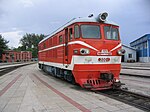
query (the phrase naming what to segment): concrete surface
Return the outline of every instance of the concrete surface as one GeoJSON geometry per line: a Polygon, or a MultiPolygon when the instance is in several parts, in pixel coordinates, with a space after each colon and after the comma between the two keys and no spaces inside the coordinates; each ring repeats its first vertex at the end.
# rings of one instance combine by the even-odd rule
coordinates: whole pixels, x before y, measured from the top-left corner
{"type": "Polygon", "coordinates": [[[136,108],[123,103],[95,93],[90,91],[85,90],[75,85],[72,85],[64,81],[48,75],[38,69],[37,64],[32,64],[34,65],[30,65],[22,67],[8,74],[1,77],[0,78],[0,112],[143,112],[143,111],[136,108]]]}
{"type": "Polygon", "coordinates": [[[122,74],[131,74],[139,76],[146,76],[150,78],[150,63],[122,63],[121,75],[122,74]],[[128,69],[125,69],[126,68],[128,69]]]}

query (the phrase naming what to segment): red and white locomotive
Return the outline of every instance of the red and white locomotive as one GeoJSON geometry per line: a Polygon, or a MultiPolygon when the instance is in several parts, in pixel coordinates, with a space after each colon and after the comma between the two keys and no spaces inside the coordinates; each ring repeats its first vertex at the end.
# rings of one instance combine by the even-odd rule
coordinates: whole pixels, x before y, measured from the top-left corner
{"type": "Polygon", "coordinates": [[[70,82],[79,84],[81,87],[86,88],[93,90],[97,90],[108,89],[121,86],[121,84],[119,80],[119,76],[121,67],[121,57],[125,52],[121,47],[121,43],[118,30],[119,26],[112,22],[106,21],[108,14],[106,13],[102,13],[95,17],[91,15],[85,18],[77,18],[70,21],[48,36],[41,41],[38,46],[39,48],[38,57],[39,55],[39,67],[45,71],[55,76],[60,77],[70,82]]]}

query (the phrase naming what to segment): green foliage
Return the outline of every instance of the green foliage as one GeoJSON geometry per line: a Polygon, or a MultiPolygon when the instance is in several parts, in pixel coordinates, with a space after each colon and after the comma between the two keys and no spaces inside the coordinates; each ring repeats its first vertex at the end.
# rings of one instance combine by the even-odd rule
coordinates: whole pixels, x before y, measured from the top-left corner
{"type": "Polygon", "coordinates": [[[33,58],[37,58],[38,56],[38,44],[45,36],[42,34],[39,35],[37,34],[32,33],[34,34],[28,34],[26,33],[20,41],[20,42],[22,46],[20,46],[16,49],[13,50],[20,51],[31,51],[32,52],[32,56],[33,58]]]}
{"type": "Polygon", "coordinates": [[[5,50],[8,49],[7,43],[9,43],[9,41],[5,40],[2,36],[1,34],[0,37],[0,48],[1,50],[5,50]]]}
{"type": "Polygon", "coordinates": [[[4,50],[7,50],[8,48],[7,43],[9,43],[9,41],[5,40],[0,33],[0,53],[2,54],[4,50]]]}

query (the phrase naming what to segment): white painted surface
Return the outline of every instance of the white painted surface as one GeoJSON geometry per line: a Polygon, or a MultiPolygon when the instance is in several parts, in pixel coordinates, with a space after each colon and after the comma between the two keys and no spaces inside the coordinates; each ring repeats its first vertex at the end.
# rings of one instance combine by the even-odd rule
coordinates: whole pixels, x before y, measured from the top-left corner
{"type": "Polygon", "coordinates": [[[43,64],[57,67],[70,70],[73,70],[75,64],[90,64],[88,65],[97,64],[121,64],[121,56],[73,56],[71,62],[71,64],[67,64],[57,63],[51,62],[39,61],[40,64],[43,64]],[[107,61],[102,62],[98,61],[99,58],[103,58],[107,59],[105,58],[110,58],[110,61],[106,62],[107,61]],[[67,69],[66,67],[67,65],[67,69]]]}
{"type": "Polygon", "coordinates": [[[125,51],[124,58],[124,62],[127,62],[129,60],[136,60],[134,61],[138,60],[136,58],[136,50],[132,49],[134,48],[127,47],[123,45],[122,48],[123,49],[125,49],[126,53],[125,51]],[[132,54],[132,58],[129,58],[129,54],[132,54]]]}

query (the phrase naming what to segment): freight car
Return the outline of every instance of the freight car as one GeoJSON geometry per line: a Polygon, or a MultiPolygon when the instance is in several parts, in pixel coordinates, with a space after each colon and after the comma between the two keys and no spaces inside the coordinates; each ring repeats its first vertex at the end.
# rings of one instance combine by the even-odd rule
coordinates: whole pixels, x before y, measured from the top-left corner
{"type": "Polygon", "coordinates": [[[106,20],[108,13],[100,13],[97,17],[90,15],[84,18],[79,18],[73,19],[52,33],[45,38],[40,42],[38,46],[39,50],[38,54],[39,58],[39,68],[53,75],[64,79],[72,83],[78,83],[81,87],[90,89],[95,90],[110,89],[116,87],[120,87],[121,83],[119,80],[119,76],[121,68],[121,57],[125,52],[125,50],[121,49],[122,44],[121,43],[119,33],[119,26],[112,22],[106,20]]]}

